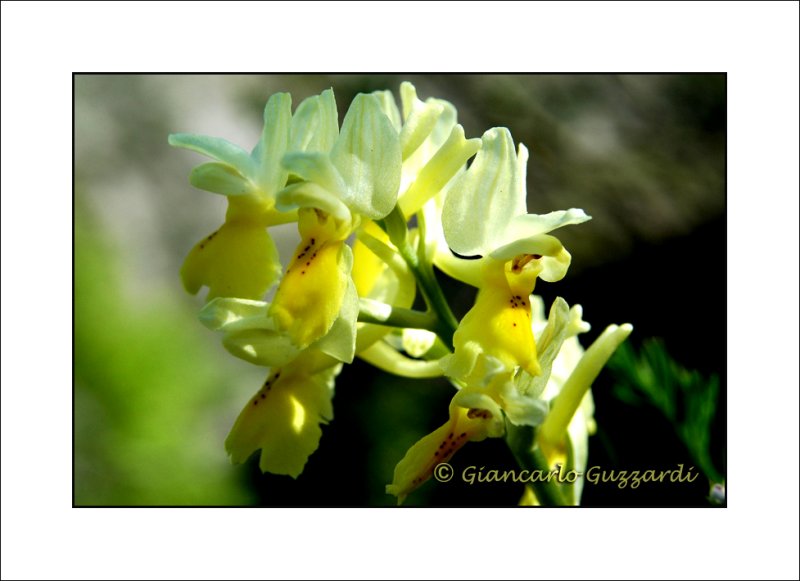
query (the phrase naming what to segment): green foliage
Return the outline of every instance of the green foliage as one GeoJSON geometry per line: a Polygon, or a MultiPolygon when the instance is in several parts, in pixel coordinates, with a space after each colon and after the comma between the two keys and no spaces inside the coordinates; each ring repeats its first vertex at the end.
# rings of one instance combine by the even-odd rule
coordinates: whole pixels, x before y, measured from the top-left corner
{"type": "Polygon", "coordinates": [[[711,444],[711,432],[716,410],[719,391],[719,379],[716,375],[706,378],[697,371],[683,368],[669,356],[662,341],[658,339],[645,340],[638,355],[630,344],[623,344],[608,365],[615,375],[615,395],[621,400],[634,406],[651,405],[657,408],[673,426],[677,435],[690,453],[697,465],[714,484],[724,482],[724,477],[717,469],[712,459],[711,444]]]}
{"type": "Polygon", "coordinates": [[[77,207],[75,228],[74,321],[74,504],[79,505],[215,505],[248,504],[252,502],[234,470],[230,470],[221,443],[227,426],[219,411],[226,401],[223,372],[210,349],[193,330],[193,316],[169,299],[140,302],[127,297],[117,271],[118,259],[97,230],[87,224],[86,213],[77,207]]]}

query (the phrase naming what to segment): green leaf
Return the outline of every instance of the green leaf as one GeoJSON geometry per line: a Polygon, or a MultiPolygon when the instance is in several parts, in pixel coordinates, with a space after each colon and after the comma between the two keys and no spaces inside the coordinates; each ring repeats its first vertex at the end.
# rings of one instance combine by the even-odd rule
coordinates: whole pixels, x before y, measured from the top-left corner
{"type": "Polygon", "coordinates": [[[658,409],[673,426],[675,432],[687,449],[697,465],[711,481],[719,483],[724,482],[724,477],[716,467],[711,441],[711,433],[716,411],[719,388],[719,378],[715,375],[705,379],[699,372],[683,368],[669,356],[662,341],[658,339],[645,341],[637,356],[631,345],[623,345],[609,363],[609,367],[615,374],[615,394],[618,399],[636,405],[648,404],[658,409]]]}
{"type": "Polygon", "coordinates": [[[512,219],[504,236],[505,244],[513,241],[545,234],[565,226],[581,224],[591,219],[582,209],[573,208],[568,210],[556,211],[541,215],[535,214],[524,214],[516,216],[512,219]]]}

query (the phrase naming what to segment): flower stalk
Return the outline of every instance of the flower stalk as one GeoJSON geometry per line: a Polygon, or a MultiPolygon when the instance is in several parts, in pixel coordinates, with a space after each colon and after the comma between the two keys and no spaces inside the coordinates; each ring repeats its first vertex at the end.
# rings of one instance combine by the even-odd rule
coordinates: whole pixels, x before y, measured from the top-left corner
{"type": "MultiPolygon", "coordinates": [[[[507,421],[505,441],[521,468],[535,474],[546,475],[551,472],[551,468],[542,450],[534,444],[535,440],[535,430],[528,426],[517,426],[507,421]]],[[[532,478],[530,485],[541,505],[547,507],[555,507],[568,505],[555,478],[543,478],[532,478]]]]}
{"type": "Polygon", "coordinates": [[[436,332],[439,327],[439,319],[435,314],[394,306],[367,298],[359,298],[359,305],[358,322],[370,323],[400,328],[423,329],[436,332]]]}

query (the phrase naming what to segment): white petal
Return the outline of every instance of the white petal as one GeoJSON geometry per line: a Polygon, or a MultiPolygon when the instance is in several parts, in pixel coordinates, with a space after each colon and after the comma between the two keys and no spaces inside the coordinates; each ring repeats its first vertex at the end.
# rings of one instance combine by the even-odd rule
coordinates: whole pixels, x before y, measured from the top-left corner
{"type": "Polygon", "coordinates": [[[276,207],[281,213],[301,208],[316,208],[324,211],[341,221],[351,221],[351,213],[347,206],[335,195],[329,191],[311,182],[296,183],[278,193],[276,207]]]}
{"type": "Polygon", "coordinates": [[[341,176],[333,164],[328,154],[317,152],[294,152],[284,156],[282,162],[284,166],[289,172],[330,192],[343,197],[347,188],[341,176]]]}
{"type": "Polygon", "coordinates": [[[444,204],[442,218],[445,239],[452,250],[465,256],[484,255],[498,247],[506,230],[514,216],[526,213],[525,189],[520,190],[518,174],[519,169],[511,135],[506,128],[492,128],[482,136],[482,146],[470,168],[451,185],[444,204]]]}
{"type": "Polygon", "coordinates": [[[255,193],[256,187],[250,180],[245,177],[233,166],[219,162],[208,162],[195,167],[190,173],[189,180],[194,187],[207,191],[228,196],[247,195],[255,193]]]}
{"type": "Polygon", "coordinates": [[[381,109],[387,117],[395,130],[399,133],[402,126],[402,121],[398,107],[391,91],[385,90],[381,91],[376,91],[371,94],[378,98],[381,109]]]}
{"type": "Polygon", "coordinates": [[[435,342],[436,338],[436,333],[422,329],[412,329],[406,328],[402,330],[402,345],[404,350],[412,357],[420,358],[428,352],[435,342]]]}
{"type": "Polygon", "coordinates": [[[255,171],[255,162],[247,152],[238,146],[224,139],[192,134],[179,133],[169,135],[168,141],[171,146],[192,150],[236,168],[244,177],[253,178],[255,171]]]}
{"type": "Polygon", "coordinates": [[[404,215],[409,216],[417,212],[427,200],[437,195],[475,153],[479,150],[481,143],[479,139],[466,139],[463,128],[459,125],[455,125],[446,141],[419,171],[414,181],[401,197],[399,202],[404,215]]]}
{"type": "Polygon", "coordinates": [[[307,98],[299,105],[292,118],[290,143],[288,151],[293,152],[330,152],[338,136],[339,131],[337,110],[333,91],[329,89],[318,95],[307,98]]]}
{"type": "Polygon", "coordinates": [[[245,318],[261,316],[266,316],[269,304],[262,301],[218,297],[208,302],[199,313],[199,319],[203,325],[212,330],[224,330],[229,326],[245,318]]]}
{"type": "Polygon", "coordinates": [[[506,382],[499,393],[503,403],[503,408],[509,420],[514,424],[520,426],[524,425],[531,426],[536,426],[541,424],[546,417],[549,409],[548,403],[543,399],[529,395],[520,394],[516,387],[512,382],[506,382]]]}
{"type": "Polygon", "coordinates": [[[405,122],[400,133],[400,138],[403,160],[408,159],[431,134],[444,110],[444,106],[439,102],[433,99],[423,102],[417,98],[416,91],[411,83],[405,82],[401,85],[400,90],[405,116],[405,122]]]}
{"type": "Polygon", "coordinates": [[[517,388],[520,394],[538,398],[542,397],[550,377],[553,365],[570,330],[570,310],[566,302],[561,297],[557,297],[551,307],[547,324],[544,330],[536,339],[538,359],[541,369],[541,375],[533,376],[522,370],[516,380],[517,388]]]}
{"type": "Polygon", "coordinates": [[[342,201],[355,211],[372,219],[384,218],[394,208],[400,183],[401,165],[401,150],[398,134],[382,110],[378,98],[373,95],[359,94],[353,101],[344,120],[339,138],[331,153],[331,159],[347,186],[346,194],[342,201]]]}
{"type": "Polygon", "coordinates": [[[592,219],[581,209],[574,208],[564,211],[555,211],[544,215],[530,214],[524,214],[516,216],[512,219],[502,239],[502,245],[510,244],[515,241],[548,233],[563,226],[580,224],[592,219]]]}
{"type": "Polygon", "coordinates": [[[289,144],[291,117],[291,96],[287,93],[276,93],[270,97],[265,107],[264,114],[264,124],[260,140],[252,152],[252,156],[257,165],[255,180],[259,187],[270,196],[274,196],[285,184],[288,176],[287,172],[281,165],[281,159],[286,152],[289,144]]]}
{"type": "Polygon", "coordinates": [[[284,334],[274,330],[254,328],[245,330],[240,330],[226,334],[223,338],[223,345],[232,355],[259,366],[270,367],[280,367],[295,359],[301,351],[291,343],[290,339],[284,334]]]}

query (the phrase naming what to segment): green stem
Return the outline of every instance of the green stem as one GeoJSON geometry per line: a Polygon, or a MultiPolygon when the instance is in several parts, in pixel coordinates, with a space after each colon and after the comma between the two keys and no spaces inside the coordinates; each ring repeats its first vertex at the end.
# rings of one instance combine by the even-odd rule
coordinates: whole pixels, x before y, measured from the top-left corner
{"type": "Polygon", "coordinates": [[[369,299],[361,298],[359,302],[359,308],[358,321],[394,327],[424,329],[436,332],[439,322],[433,314],[405,308],[397,307],[369,299]]]}
{"type": "Polygon", "coordinates": [[[451,350],[442,340],[437,334],[436,340],[427,353],[425,353],[424,358],[430,360],[439,359],[447,355],[453,354],[451,350]]]}
{"type": "Polygon", "coordinates": [[[437,280],[429,254],[432,249],[428,244],[427,237],[427,226],[424,212],[420,210],[417,214],[419,237],[417,248],[417,261],[426,280],[430,283],[428,289],[430,293],[429,299],[431,308],[435,309],[439,316],[449,328],[449,335],[450,339],[448,343],[452,348],[452,337],[459,324],[458,320],[453,313],[447,300],[437,280]]]}
{"type": "Polygon", "coordinates": [[[506,421],[506,433],[505,440],[521,468],[541,474],[542,478],[535,478],[530,484],[534,491],[538,500],[542,506],[550,507],[567,505],[559,485],[555,479],[543,478],[551,473],[551,471],[547,461],[540,448],[534,446],[535,437],[534,428],[527,426],[518,426],[506,421]]]}
{"type": "Polygon", "coordinates": [[[437,319],[436,328],[432,329],[451,350],[453,347],[453,336],[458,326],[458,322],[453,315],[437,281],[431,269],[427,273],[425,268],[409,262],[409,267],[416,279],[421,292],[429,308],[429,312],[437,319]]]}
{"type": "Polygon", "coordinates": [[[420,222],[419,252],[415,252],[408,240],[407,222],[398,206],[384,219],[383,226],[393,243],[408,266],[415,278],[431,315],[435,317],[437,321],[435,328],[429,329],[436,333],[449,348],[453,348],[453,335],[458,326],[458,322],[450,309],[449,305],[436,279],[433,268],[424,251],[424,220],[419,213],[417,217],[420,222]]]}

